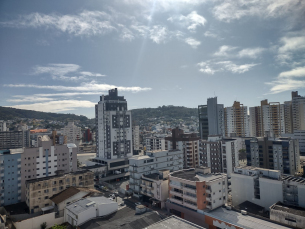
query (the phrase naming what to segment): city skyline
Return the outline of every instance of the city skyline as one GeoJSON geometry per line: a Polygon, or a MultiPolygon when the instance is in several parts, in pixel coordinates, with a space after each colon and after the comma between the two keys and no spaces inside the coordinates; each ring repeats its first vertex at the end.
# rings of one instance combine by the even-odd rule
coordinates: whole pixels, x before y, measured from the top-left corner
{"type": "Polygon", "coordinates": [[[129,101],[129,109],[156,107],[164,105],[171,105],[197,108],[197,106],[206,104],[207,98],[217,96],[218,102],[228,108],[236,100],[249,107],[259,106],[261,100],[265,99],[269,101],[282,103],[291,99],[291,91],[298,91],[303,97],[305,93],[305,58],[303,54],[305,50],[305,3],[300,1],[257,1],[245,3],[241,1],[148,1],[128,0],[124,1],[72,1],[62,3],[33,1],[28,3],[13,1],[2,1],[0,9],[0,28],[1,32],[0,45],[2,51],[0,55],[0,68],[1,106],[52,112],[80,114],[94,118],[94,106],[99,100],[99,96],[114,88],[129,101]]]}

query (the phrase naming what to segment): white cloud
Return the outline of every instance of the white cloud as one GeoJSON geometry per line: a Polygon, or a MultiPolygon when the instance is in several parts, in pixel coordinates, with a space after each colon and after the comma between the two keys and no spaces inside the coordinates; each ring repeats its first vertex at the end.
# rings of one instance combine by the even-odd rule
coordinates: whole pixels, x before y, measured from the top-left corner
{"type": "Polygon", "coordinates": [[[270,82],[266,82],[264,83],[271,86],[270,93],[273,94],[280,93],[286,91],[295,90],[303,88],[305,88],[305,67],[299,67],[292,69],[289,71],[281,72],[275,80],[270,82]]]}
{"type": "Polygon", "coordinates": [[[75,87],[70,86],[54,85],[46,85],[26,84],[4,84],[3,86],[7,87],[20,88],[28,88],[47,89],[59,91],[65,91],[84,92],[94,92],[107,91],[114,88],[118,88],[118,90],[123,91],[127,91],[137,93],[135,92],[148,91],[152,89],[150,88],[132,87],[128,87],[118,86],[106,84],[99,84],[94,81],[83,83],[79,86],[75,86],[75,87]]]}
{"type": "Polygon", "coordinates": [[[305,77],[305,67],[299,67],[294,69],[293,69],[289,71],[283,72],[282,71],[279,75],[279,77],[283,78],[286,77],[286,78],[293,77],[305,77]]]}
{"type": "Polygon", "coordinates": [[[154,42],[158,44],[163,43],[164,43],[167,37],[168,33],[167,28],[159,25],[156,25],[152,27],[153,28],[149,30],[150,32],[150,36],[149,34],[150,39],[154,41],[154,42]]]}
{"type": "Polygon", "coordinates": [[[15,99],[8,99],[5,101],[18,103],[21,102],[34,102],[47,101],[51,101],[55,99],[45,97],[41,97],[34,95],[29,96],[23,95],[16,95],[12,97],[15,97],[15,99]]]}
{"type": "Polygon", "coordinates": [[[206,22],[207,22],[205,18],[198,14],[197,13],[196,11],[192,11],[191,13],[186,16],[181,15],[179,18],[179,20],[186,24],[188,30],[192,31],[190,32],[195,32],[197,27],[200,26],[204,26],[206,22]]]}
{"type": "Polygon", "coordinates": [[[219,36],[216,34],[210,31],[206,31],[204,34],[205,38],[206,37],[218,38],[219,40],[219,36]]]}
{"type": "Polygon", "coordinates": [[[262,18],[273,18],[287,16],[294,17],[297,15],[301,16],[304,12],[305,6],[305,1],[289,0],[253,0],[249,1],[241,0],[226,0],[224,1],[218,1],[222,3],[216,5],[213,9],[214,16],[219,20],[229,22],[233,20],[239,19],[246,16],[258,16],[262,18]]]}
{"type": "Polygon", "coordinates": [[[242,58],[245,57],[256,59],[264,50],[264,48],[258,47],[256,48],[250,48],[242,49],[242,50],[238,52],[238,57],[242,58]]]}
{"type": "Polygon", "coordinates": [[[185,41],[185,42],[191,46],[193,48],[197,48],[201,43],[201,42],[189,37],[190,38],[186,38],[185,41]]]}
{"type": "Polygon", "coordinates": [[[218,51],[213,54],[214,56],[225,57],[229,56],[229,55],[228,51],[229,52],[236,49],[237,47],[230,46],[224,45],[220,47],[218,51]]]}
{"type": "Polygon", "coordinates": [[[26,104],[10,106],[11,107],[21,109],[31,110],[47,112],[60,112],[64,111],[73,110],[77,108],[90,108],[95,106],[95,103],[89,101],[83,100],[59,100],[55,101],[52,101],[41,103],[26,104]]]}
{"type": "Polygon", "coordinates": [[[216,64],[220,65],[220,66],[228,71],[231,71],[233,73],[243,73],[248,71],[253,67],[259,64],[246,64],[238,65],[234,63],[231,61],[223,61],[221,62],[217,62],[216,64]]]}
{"type": "Polygon", "coordinates": [[[87,71],[79,71],[81,67],[79,65],[73,64],[49,64],[46,66],[35,66],[33,69],[33,74],[36,75],[47,74],[51,76],[53,80],[58,80],[75,81],[88,79],[91,77],[104,77],[105,75],[99,73],[95,73],[87,71]],[[74,76],[77,75],[79,76],[74,76]]]}
{"type": "Polygon", "coordinates": [[[200,68],[199,69],[200,72],[210,74],[214,74],[215,72],[219,72],[228,71],[234,73],[240,73],[238,74],[244,73],[250,70],[250,69],[259,64],[243,64],[239,65],[234,63],[231,61],[222,61],[208,60],[210,61],[202,62],[201,62],[197,64],[200,68]]]}
{"type": "Polygon", "coordinates": [[[115,27],[110,21],[112,16],[104,12],[98,11],[89,11],[85,10],[78,14],[70,15],[46,14],[38,13],[34,13],[27,15],[23,15],[18,18],[20,19],[10,21],[2,22],[1,23],[2,26],[12,27],[19,28],[36,28],[55,29],[60,31],[66,33],[77,36],[82,36],[84,35],[89,36],[108,33],[117,29],[115,27]]]}

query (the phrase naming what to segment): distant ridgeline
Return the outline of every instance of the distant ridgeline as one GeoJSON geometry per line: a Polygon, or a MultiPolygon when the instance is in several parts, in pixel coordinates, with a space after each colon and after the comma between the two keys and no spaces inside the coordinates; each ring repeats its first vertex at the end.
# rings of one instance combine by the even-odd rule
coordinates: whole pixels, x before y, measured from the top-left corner
{"type": "Polygon", "coordinates": [[[143,120],[144,121],[151,118],[159,118],[163,117],[166,119],[183,119],[181,120],[189,119],[193,116],[198,117],[198,109],[196,108],[188,108],[180,106],[164,106],[160,107],[160,106],[157,108],[149,108],[135,109],[131,110],[132,114],[132,120],[138,122],[139,120],[143,120]]]}
{"type": "Polygon", "coordinates": [[[13,120],[18,118],[39,119],[53,120],[60,121],[74,120],[87,121],[88,119],[87,117],[82,115],[68,114],[51,113],[28,110],[18,109],[7,107],[1,107],[0,105],[0,120],[13,120]]]}

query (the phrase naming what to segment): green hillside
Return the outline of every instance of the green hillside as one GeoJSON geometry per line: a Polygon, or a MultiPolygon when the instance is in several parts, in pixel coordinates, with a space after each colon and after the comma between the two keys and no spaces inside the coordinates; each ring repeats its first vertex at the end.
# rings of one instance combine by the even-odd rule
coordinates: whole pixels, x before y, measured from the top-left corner
{"type": "Polygon", "coordinates": [[[88,119],[87,117],[82,115],[68,114],[51,113],[28,110],[18,109],[7,107],[1,107],[0,105],[0,120],[13,120],[18,118],[39,119],[54,120],[59,121],[78,120],[83,121],[87,121],[88,119]]]}

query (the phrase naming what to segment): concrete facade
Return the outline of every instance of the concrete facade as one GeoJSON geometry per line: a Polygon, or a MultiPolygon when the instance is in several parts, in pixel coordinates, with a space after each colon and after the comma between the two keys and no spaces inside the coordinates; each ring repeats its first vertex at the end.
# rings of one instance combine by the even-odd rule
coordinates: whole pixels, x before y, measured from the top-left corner
{"type": "Polygon", "coordinates": [[[214,98],[208,98],[207,101],[207,105],[208,123],[209,135],[219,135],[224,136],[225,134],[224,112],[224,105],[222,104],[217,104],[217,97],[212,97],[214,98]]]}
{"type": "Polygon", "coordinates": [[[80,140],[82,139],[82,137],[81,128],[76,126],[74,123],[75,122],[68,122],[68,125],[64,127],[63,132],[63,136],[64,134],[67,138],[67,143],[73,143],[78,145],[80,140]]]}
{"type": "Polygon", "coordinates": [[[205,210],[212,210],[221,206],[225,204],[227,201],[228,188],[227,183],[227,178],[226,174],[211,174],[209,168],[205,168],[201,167],[201,168],[181,170],[176,172],[171,173],[169,176],[169,201],[176,204],[192,209],[198,212],[202,212],[205,210]]]}
{"type": "Polygon", "coordinates": [[[31,213],[40,212],[41,208],[52,205],[52,201],[48,198],[58,193],[71,186],[76,186],[93,188],[94,184],[94,174],[90,171],[78,171],[80,172],[67,173],[67,174],[51,176],[43,178],[34,179],[26,181],[25,190],[25,201],[29,208],[31,213]]]}
{"type": "Polygon", "coordinates": [[[261,206],[268,210],[270,206],[279,201],[283,203],[292,205],[296,206],[305,207],[305,179],[297,177],[289,176],[283,176],[279,170],[271,170],[252,167],[248,166],[249,167],[239,167],[234,169],[234,173],[231,174],[232,198],[233,206],[237,206],[245,201],[249,201],[253,203],[261,206]]]}
{"type": "Polygon", "coordinates": [[[183,152],[177,149],[175,150],[161,151],[157,151],[147,152],[145,156],[135,156],[129,159],[129,167],[130,177],[129,188],[133,191],[134,195],[138,195],[140,198],[141,192],[140,188],[142,175],[147,175],[155,173],[159,173],[159,171],[164,169],[168,170],[173,171],[179,170],[183,168],[183,152]]]}

